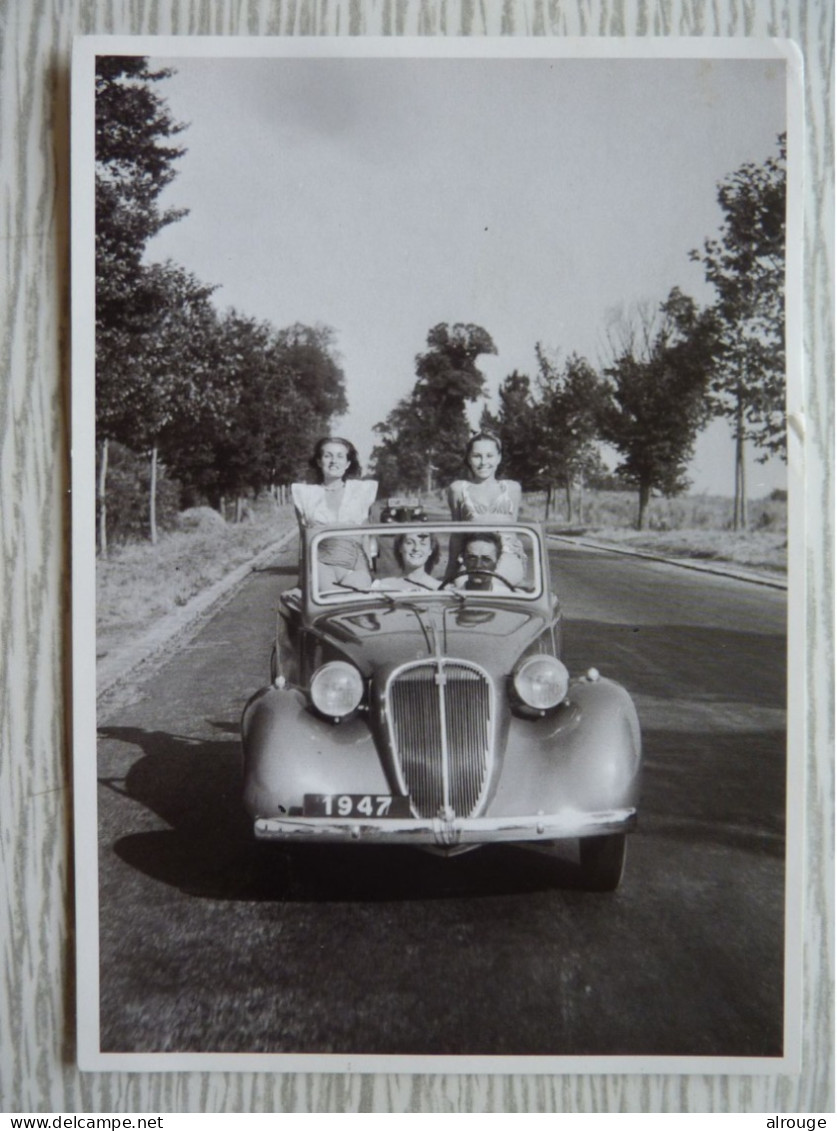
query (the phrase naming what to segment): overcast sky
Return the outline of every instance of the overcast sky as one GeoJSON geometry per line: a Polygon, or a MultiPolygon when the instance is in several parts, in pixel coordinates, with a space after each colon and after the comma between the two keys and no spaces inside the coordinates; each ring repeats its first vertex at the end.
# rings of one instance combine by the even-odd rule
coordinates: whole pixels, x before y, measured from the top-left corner
{"type": "MultiPolygon", "coordinates": [[[[148,247],[148,259],[171,258],[208,283],[219,284],[215,304],[283,326],[296,321],[328,324],[336,333],[351,408],[339,426],[367,458],[375,441],[372,429],[414,385],[414,356],[423,350],[428,330],[438,322],[478,322],[493,336],[499,354],[480,360],[492,393],[514,368],[535,377],[535,343],[564,355],[575,351],[596,364],[607,359],[607,329],[616,312],[641,302],[660,303],[675,284],[702,302],[712,298],[688,252],[716,233],[723,219],[716,201],[716,183],[747,161],[759,162],[776,153],[776,138],[785,127],[784,65],[781,61],[658,59],[245,59],[183,57],[151,60],[178,72],[156,86],[177,120],[188,124],[180,139],[187,150],[161,203],[190,209],[187,217],[163,230],[148,247]]],[[[691,474],[695,489],[731,494],[733,457],[726,424],[701,440],[691,474]]],[[[749,486],[754,496],[784,482],[784,466],[755,466],[749,486]]]]}

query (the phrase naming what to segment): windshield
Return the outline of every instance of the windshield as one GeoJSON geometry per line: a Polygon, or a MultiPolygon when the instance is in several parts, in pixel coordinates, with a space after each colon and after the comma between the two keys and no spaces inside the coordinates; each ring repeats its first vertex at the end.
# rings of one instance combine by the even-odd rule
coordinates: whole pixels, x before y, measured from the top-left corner
{"type": "Polygon", "coordinates": [[[538,540],[532,531],[515,525],[492,527],[478,525],[428,522],[369,527],[334,527],[317,534],[311,541],[309,574],[313,599],[322,604],[343,603],[347,600],[368,600],[370,595],[393,600],[408,599],[412,596],[467,599],[477,597],[533,600],[541,595],[542,584],[538,540]]]}

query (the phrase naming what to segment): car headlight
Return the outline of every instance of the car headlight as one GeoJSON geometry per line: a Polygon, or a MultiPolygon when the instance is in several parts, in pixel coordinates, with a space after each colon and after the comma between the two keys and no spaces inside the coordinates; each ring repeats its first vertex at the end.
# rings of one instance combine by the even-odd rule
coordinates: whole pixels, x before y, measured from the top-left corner
{"type": "Polygon", "coordinates": [[[546,655],[535,655],[524,660],[515,671],[513,680],[516,693],[524,704],[535,709],[544,710],[555,707],[565,698],[569,685],[569,673],[565,665],[554,657],[546,655]]]}
{"type": "Polygon", "coordinates": [[[334,661],[325,664],[315,672],[310,685],[310,694],[313,705],[322,715],[338,720],[352,713],[358,707],[363,695],[363,683],[359,672],[351,664],[341,661],[334,661]]]}

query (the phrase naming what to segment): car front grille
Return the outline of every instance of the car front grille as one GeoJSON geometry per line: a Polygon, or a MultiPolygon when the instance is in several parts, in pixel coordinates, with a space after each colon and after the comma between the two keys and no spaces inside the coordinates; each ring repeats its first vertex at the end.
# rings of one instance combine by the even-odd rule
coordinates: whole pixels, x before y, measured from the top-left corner
{"type": "Polygon", "coordinates": [[[387,718],[390,740],[414,813],[422,817],[433,817],[442,812],[459,816],[474,815],[482,802],[491,761],[492,707],[492,686],[485,672],[479,667],[460,661],[424,661],[401,668],[390,678],[387,688],[387,718]]]}

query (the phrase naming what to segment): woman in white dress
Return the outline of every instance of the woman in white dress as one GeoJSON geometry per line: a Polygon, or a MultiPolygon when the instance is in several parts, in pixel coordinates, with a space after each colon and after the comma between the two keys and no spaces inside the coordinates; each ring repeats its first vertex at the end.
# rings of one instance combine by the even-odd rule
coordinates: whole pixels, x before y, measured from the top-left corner
{"type": "MultiPolygon", "coordinates": [[[[521,487],[518,481],[495,478],[502,456],[502,451],[499,439],[489,433],[481,432],[473,436],[466,447],[465,460],[469,478],[454,481],[448,489],[448,502],[452,519],[497,527],[498,522],[517,520],[521,500],[521,487]]],[[[502,535],[503,549],[495,571],[516,586],[524,577],[526,569],[526,555],[520,540],[512,535],[502,535]]]]}
{"type": "MultiPolygon", "coordinates": [[[[313,484],[292,483],[292,497],[300,527],[309,528],[334,524],[361,524],[369,521],[369,511],[377,496],[377,481],[360,479],[360,466],[356,449],[350,441],[339,437],[324,437],[317,442],[310,462],[318,481],[313,484]]],[[[369,552],[360,539],[349,537],[327,538],[319,544],[318,577],[321,588],[347,579],[361,587],[371,585],[369,552]]]]}

